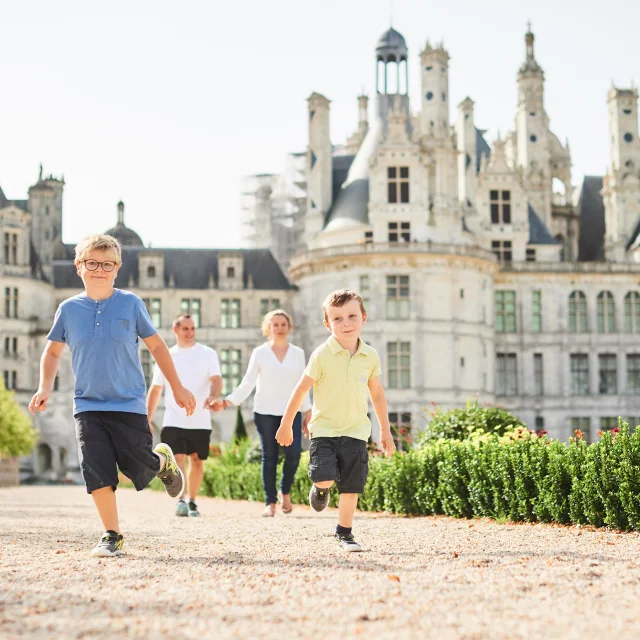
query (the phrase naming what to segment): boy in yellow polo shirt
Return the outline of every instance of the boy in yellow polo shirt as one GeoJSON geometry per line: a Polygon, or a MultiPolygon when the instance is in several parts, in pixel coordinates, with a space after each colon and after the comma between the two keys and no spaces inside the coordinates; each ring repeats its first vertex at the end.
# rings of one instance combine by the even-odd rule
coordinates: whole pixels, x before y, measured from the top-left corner
{"type": "Polygon", "coordinates": [[[312,353],[304,374],[291,395],[275,439],[282,445],[289,446],[293,440],[293,421],[305,396],[312,386],[314,390],[312,417],[308,427],[311,436],[309,474],[313,484],[309,496],[310,505],[318,512],[328,505],[330,488],[336,482],[340,493],[338,523],[335,536],[342,548],[347,551],[362,551],[352,533],[352,523],[359,495],[363,492],[368,472],[367,442],[371,433],[371,424],[367,414],[367,396],[370,396],[381,430],[381,444],[386,454],[391,455],[395,450],[387,413],[387,404],[380,378],[380,361],[377,352],[360,338],[362,327],[366,321],[366,312],[361,295],[346,289],[331,293],[323,303],[324,323],[332,336],[312,353]]]}

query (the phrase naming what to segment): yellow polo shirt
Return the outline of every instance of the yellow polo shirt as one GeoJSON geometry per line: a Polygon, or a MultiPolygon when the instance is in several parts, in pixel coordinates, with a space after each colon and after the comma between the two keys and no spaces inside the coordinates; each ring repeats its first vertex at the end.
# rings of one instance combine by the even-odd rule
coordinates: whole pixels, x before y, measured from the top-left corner
{"type": "Polygon", "coordinates": [[[304,373],[314,380],[314,393],[312,415],[309,427],[312,437],[335,437],[346,436],[367,441],[371,433],[371,423],[367,415],[368,407],[368,381],[381,374],[380,361],[377,352],[360,338],[358,349],[353,356],[341,346],[336,337],[332,335],[327,341],[313,352],[304,373]]]}

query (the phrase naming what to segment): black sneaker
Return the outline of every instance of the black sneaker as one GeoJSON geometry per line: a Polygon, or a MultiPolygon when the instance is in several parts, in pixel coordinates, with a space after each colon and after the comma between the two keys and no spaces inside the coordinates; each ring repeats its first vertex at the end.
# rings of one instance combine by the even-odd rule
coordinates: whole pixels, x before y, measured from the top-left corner
{"type": "Polygon", "coordinates": [[[362,551],[360,546],[354,539],[353,534],[343,535],[344,534],[335,533],[335,538],[342,549],[347,552],[358,552],[362,551]]]}
{"type": "Polygon", "coordinates": [[[165,465],[156,476],[161,479],[169,496],[176,498],[181,496],[184,490],[184,477],[176,462],[171,448],[166,443],[160,443],[154,448],[154,452],[162,454],[165,458],[165,465]]]}
{"type": "Polygon", "coordinates": [[[112,531],[107,531],[101,538],[100,542],[98,544],[91,552],[91,557],[112,557],[124,555],[126,553],[123,549],[123,535],[112,531]]]}
{"type": "Polygon", "coordinates": [[[318,512],[319,512],[325,509],[329,501],[330,489],[318,489],[314,483],[309,493],[309,503],[312,508],[318,512]]]}
{"type": "Polygon", "coordinates": [[[200,517],[200,512],[199,514],[198,508],[194,500],[189,500],[188,505],[188,516],[191,517],[200,517]]]}

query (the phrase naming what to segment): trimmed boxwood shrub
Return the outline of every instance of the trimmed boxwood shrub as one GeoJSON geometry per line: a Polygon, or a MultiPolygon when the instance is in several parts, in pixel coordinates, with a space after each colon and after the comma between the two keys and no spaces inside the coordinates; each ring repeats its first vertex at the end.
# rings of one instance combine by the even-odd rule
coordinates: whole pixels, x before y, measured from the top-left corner
{"type": "MultiPolygon", "coordinates": [[[[568,444],[518,430],[508,437],[489,436],[481,439],[428,441],[417,449],[390,457],[372,456],[365,491],[359,502],[360,509],[411,515],[441,514],[456,517],[488,517],[501,520],[584,524],[626,530],[640,530],[640,430],[630,435],[626,424],[622,423],[619,431],[603,433],[600,442],[588,444],[576,437],[568,444]]],[[[243,452],[237,447],[206,463],[202,494],[217,497],[263,501],[260,464],[244,460],[250,446],[243,452]]],[[[310,484],[307,474],[309,454],[303,454],[291,493],[293,503],[307,503],[310,484]]],[[[337,505],[338,493],[332,490],[331,505],[337,505]]]]}

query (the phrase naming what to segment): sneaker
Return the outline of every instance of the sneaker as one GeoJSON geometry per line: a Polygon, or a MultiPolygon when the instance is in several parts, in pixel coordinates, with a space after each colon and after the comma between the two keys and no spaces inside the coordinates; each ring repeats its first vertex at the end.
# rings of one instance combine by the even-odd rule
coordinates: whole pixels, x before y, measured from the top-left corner
{"type": "Polygon", "coordinates": [[[330,489],[318,489],[314,483],[309,493],[309,503],[311,507],[315,510],[319,512],[325,509],[329,501],[330,489]]]}
{"type": "Polygon", "coordinates": [[[91,552],[91,557],[112,557],[124,555],[126,553],[123,549],[123,535],[112,531],[107,531],[101,538],[99,543],[91,552]]]}
{"type": "Polygon", "coordinates": [[[183,517],[187,517],[189,514],[189,507],[188,507],[186,502],[182,499],[180,499],[177,504],[176,509],[176,516],[183,517]]]}
{"type": "Polygon", "coordinates": [[[358,552],[362,551],[360,545],[354,540],[354,536],[352,534],[346,535],[335,533],[335,538],[342,549],[347,552],[358,552]]]}
{"type": "Polygon", "coordinates": [[[191,517],[200,517],[200,512],[199,514],[198,508],[194,500],[189,500],[188,507],[188,516],[191,517]]]}
{"type": "Polygon", "coordinates": [[[177,464],[171,448],[165,443],[160,443],[154,448],[154,452],[161,454],[165,457],[165,465],[156,476],[162,480],[169,497],[176,498],[181,496],[184,490],[184,477],[180,469],[177,464]]]}

